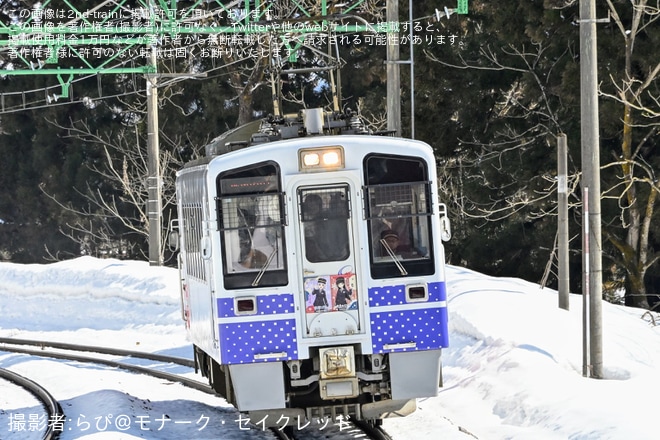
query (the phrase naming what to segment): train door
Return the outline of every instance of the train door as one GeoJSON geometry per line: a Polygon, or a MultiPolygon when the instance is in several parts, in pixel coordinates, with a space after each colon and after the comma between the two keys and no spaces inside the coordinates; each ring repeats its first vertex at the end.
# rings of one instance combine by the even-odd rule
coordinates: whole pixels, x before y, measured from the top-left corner
{"type": "Polygon", "coordinates": [[[304,338],[313,338],[359,334],[364,332],[359,301],[360,292],[356,267],[356,257],[359,251],[356,243],[353,217],[356,213],[350,196],[353,183],[347,181],[325,185],[300,185],[296,187],[298,222],[298,252],[301,257],[303,270],[301,274],[305,307],[301,309],[305,327],[303,332],[304,338]]]}

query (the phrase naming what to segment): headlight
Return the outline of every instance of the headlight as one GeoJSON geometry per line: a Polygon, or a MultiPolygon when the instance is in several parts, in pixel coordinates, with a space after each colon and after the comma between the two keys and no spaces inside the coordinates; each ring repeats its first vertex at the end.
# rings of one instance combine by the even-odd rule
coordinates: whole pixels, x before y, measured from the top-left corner
{"type": "Polygon", "coordinates": [[[331,146],[319,148],[299,150],[299,170],[303,172],[320,171],[324,171],[341,169],[345,168],[343,147],[338,146],[331,146]]]}

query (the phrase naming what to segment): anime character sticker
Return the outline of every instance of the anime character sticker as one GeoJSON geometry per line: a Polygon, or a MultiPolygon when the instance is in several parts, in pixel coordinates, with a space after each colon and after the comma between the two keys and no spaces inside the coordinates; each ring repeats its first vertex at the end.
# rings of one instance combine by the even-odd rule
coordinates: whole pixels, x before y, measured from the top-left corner
{"type": "Polygon", "coordinates": [[[306,307],[306,313],[313,313],[324,312],[330,310],[329,292],[326,287],[328,283],[327,277],[323,276],[319,277],[311,277],[305,279],[306,307]]]}
{"type": "Polygon", "coordinates": [[[344,274],[331,276],[333,306],[333,310],[338,311],[357,309],[358,305],[357,300],[357,292],[355,280],[355,275],[351,273],[344,274]]]}
{"type": "Polygon", "coordinates": [[[338,311],[353,310],[357,310],[358,306],[355,274],[351,273],[346,273],[339,275],[328,275],[317,277],[309,277],[304,279],[304,286],[306,303],[305,308],[307,313],[314,313],[338,311]]]}

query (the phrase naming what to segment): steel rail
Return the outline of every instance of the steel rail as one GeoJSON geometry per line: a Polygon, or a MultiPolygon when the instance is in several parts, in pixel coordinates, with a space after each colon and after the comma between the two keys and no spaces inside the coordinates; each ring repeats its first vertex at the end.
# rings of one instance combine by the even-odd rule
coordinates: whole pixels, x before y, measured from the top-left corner
{"type": "Polygon", "coordinates": [[[132,357],[140,359],[145,359],[168,363],[172,363],[192,368],[194,368],[194,361],[188,359],[152,353],[105,347],[92,346],[58,342],[0,337],[0,344],[15,345],[26,345],[42,347],[48,347],[74,351],[93,352],[103,354],[132,357]]]}
{"type": "MultiPolygon", "coordinates": [[[[138,359],[145,359],[168,363],[172,363],[194,368],[194,362],[187,359],[128,350],[63,343],[0,337],[0,351],[6,351],[36,356],[90,363],[95,363],[126,370],[167,380],[213,395],[217,395],[213,389],[207,384],[170,373],[160,371],[145,367],[123,363],[118,361],[70,353],[47,351],[42,348],[47,347],[72,351],[80,351],[119,356],[126,356],[138,359]],[[25,345],[39,347],[39,349],[30,349],[15,347],[19,345],[25,345]]],[[[351,420],[352,424],[366,434],[371,440],[393,440],[381,427],[368,422],[351,420]]],[[[291,434],[296,437],[295,433],[284,432],[275,428],[270,430],[278,439],[292,439],[291,434]]]]}
{"type": "Polygon", "coordinates": [[[392,437],[383,430],[382,426],[375,424],[362,420],[361,421],[351,420],[351,423],[368,435],[370,439],[375,440],[392,440],[392,437]]]}
{"type": "Polygon", "coordinates": [[[174,374],[160,371],[140,366],[128,364],[112,360],[98,358],[71,354],[39,350],[35,350],[15,348],[0,347],[0,350],[10,351],[16,353],[26,354],[41,357],[46,357],[86,363],[95,363],[148,375],[167,380],[180,383],[185,386],[210,394],[215,394],[214,390],[209,386],[203,383],[174,374]]]}
{"type": "Polygon", "coordinates": [[[35,396],[44,406],[48,415],[47,422],[47,426],[43,438],[46,440],[53,440],[59,437],[60,432],[55,430],[56,423],[49,423],[54,420],[64,420],[65,416],[59,403],[47,390],[36,382],[26,377],[4,368],[0,368],[0,377],[5,379],[25,389],[35,396]]]}

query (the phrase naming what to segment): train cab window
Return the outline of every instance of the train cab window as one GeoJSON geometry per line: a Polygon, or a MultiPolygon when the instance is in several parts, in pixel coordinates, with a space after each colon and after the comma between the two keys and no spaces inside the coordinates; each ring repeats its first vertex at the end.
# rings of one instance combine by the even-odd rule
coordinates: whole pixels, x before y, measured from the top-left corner
{"type": "Polygon", "coordinates": [[[372,277],[376,279],[410,275],[427,275],[435,272],[433,247],[432,247],[430,183],[428,179],[428,166],[422,158],[400,156],[370,155],[365,159],[364,166],[365,177],[366,217],[368,222],[371,270],[372,277]]]}
{"type": "Polygon", "coordinates": [[[235,289],[283,285],[287,284],[286,261],[286,251],[284,239],[284,231],[285,219],[283,215],[283,194],[280,189],[279,167],[271,162],[264,163],[222,173],[217,177],[217,186],[218,196],[216,200],[218,227],[221,234],[224,281],[226,289],[235,289]]]}
{"type": "Polygon", "coordinates": [[[299,190],[298,196],[300,208],[305,254],[305,258],[310,262],[315,263],[346,260],[350,254],[348,222],[350,216],[348,198],[348,188],[345,184],[337,187],[309,188],[299,190]]]}

